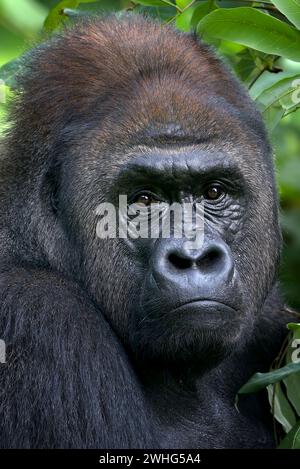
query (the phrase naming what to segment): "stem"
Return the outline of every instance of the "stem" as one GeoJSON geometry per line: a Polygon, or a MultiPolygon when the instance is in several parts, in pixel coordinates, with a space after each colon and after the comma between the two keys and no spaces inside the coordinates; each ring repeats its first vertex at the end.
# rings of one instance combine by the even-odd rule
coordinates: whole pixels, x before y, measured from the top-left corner
{"type": "Polygon", "coordinates": [[[277,447],[279,442],[279,438],[277,430],[277,423],[275,417],[275,401],[276,385],[281,385],[278,382],[273,384],[273,390],[272,403],[272,407],[273,425],[273,430],[275,439],[276,447],[277,447]]]}
{"type": "Polygon", "coordinates": [[[196,1],[197,0],[192,0],[186,7],[181,10],[181,13],[185,12],[185,11],[191,7],[196,1]]]}
{"type": "Polygon", "coordinates": [[[252,81],[249,86],[249,90],[251,88],[260,77],[267,69],[268,71],[268,67],[267,65],[265,66],[261,69],[257,75],[252,81]]]}
{"type": "MultiPolygon", "coordinates": [[[[294,107],[290,110],[285,113],[282,117],[282,119],[291,114],[299,110],[300,108],[300,106],[295,105],[297,106],[294,107]]],[[[299,319],[299,315],[295,316],[299,319]]],[[[295,314],[297,314],[296,312],[295,314]]]]}
{"type": "Polygon", "coordinates": [[[176,19],[178,15],[176,15],[172,17],[166,21],[165,22],[164,24],[167,25],[171,23],[176,20],[176,19]]]}

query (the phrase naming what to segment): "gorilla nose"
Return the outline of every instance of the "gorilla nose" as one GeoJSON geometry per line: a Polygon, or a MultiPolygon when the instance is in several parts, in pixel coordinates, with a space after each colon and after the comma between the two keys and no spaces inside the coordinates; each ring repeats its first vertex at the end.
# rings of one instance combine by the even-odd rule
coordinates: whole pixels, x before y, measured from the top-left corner
{"type": "Polygon", "coordinates": [[[216,243],[212,243],[199,252],[198,250],[194,251],[185,251],[179,248],[173,249],[168,255],[168,261],[172,267],[180,271],[193,268],[198,269],[203,273],[212,273],[217,274],[226,269],[226,264],[228,260],[226,251],[222,246],[216,243]]]}
{"type": "Polygon", "coordinates": [[[207,283],[210,288],[219,288],[229,283],[232,278],[234,269],[234,265],[230,249],[223,241],[206,241],[200,249],[185,249],[185,243],[178,243],[174,240],[169,245],[162,248],[163,252],[157,253],[157,262],[154,262],[154,276],[159,282],[172,284],[182,288],[190,287],[194,284],[195,287],[203,286],[207,283]]]}

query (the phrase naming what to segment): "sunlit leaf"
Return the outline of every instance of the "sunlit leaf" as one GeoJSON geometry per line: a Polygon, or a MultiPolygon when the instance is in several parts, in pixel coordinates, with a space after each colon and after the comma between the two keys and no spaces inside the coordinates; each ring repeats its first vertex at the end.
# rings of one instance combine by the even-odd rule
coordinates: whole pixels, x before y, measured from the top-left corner
{"type": "Polygon", "coordinates": [[[273,4],[278,8],[278,10],[282,12],[290,21],[292,23],[299,29],[300,29],[300,0],[273,0],[273,4]]]}
{"type": "MultiPolygon", "coordinates": [[[[298,332],[298,330],[300,334],[300,323],[289,323],[288,325],[287,323],[287,328],[290,330],[298,332]]],[[[300,338],[300,337],[296,337],[299,338],[300,338]]]]}
{"type": "Polygon", "coordinates": [[[196,6],[193,12],[193,15],[191,19],[191,25],[195,30],[200,20],[201,20],[208,14],[213,11],[217,9],[218,7],[215,2],[216,1],[209,0],[208,1],[202,2],[196,6]]]}
{"type": "Polygon", "coordinates": [[[84,3],[94,3],[99,0],[64,0],[55,5],[50,11],[44,23],[44,29],[49,32],[53,31],[65,23],[68,19],[69,15],[65,14],[65,9],[69,9],[73,10],[81,4],[84,3]]]}
{"type": "Polygon", "coordinates": [[[176,20],[176,27],[181,30],[187,32],[191,29],[191,20],[193,16],[194,11],[196,7],[196,5],[192,5],[191,7],[187,8],[184,12],[177,15],[176,20]]]}
{"type": "Polygon", "coordinates": [[[269,15],[255,9],[248,7],[239,7],[241,8],[223,9],[219,9],[210,13],[203,18],[198,25],[197,31],[201,37],[208,41],[212,38],[224,39],[242,44],[269,54],[280,55],[295,61],[300,61],[300,32],[291,26],[269,15]]]}
{"type": "Polygon", "coordinates": [[[179,8],[183,10],[184,9],[188,7],[192,3],[191,0],[176,0],[176,4],[179,8]]]}

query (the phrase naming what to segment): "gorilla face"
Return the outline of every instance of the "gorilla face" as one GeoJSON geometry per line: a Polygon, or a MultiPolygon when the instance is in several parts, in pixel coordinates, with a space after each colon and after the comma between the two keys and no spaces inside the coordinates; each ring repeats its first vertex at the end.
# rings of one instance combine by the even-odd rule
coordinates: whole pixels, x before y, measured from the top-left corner
{"type": "Polygon", "coordinates": [[[216,361],[230,353],[232,348],[244,343],[251,334],[255,320],[273,283],[278,257],[280,239],[276,215],[277,211],[271,158],[267,143],[245,123],[244,115],[216,96],[206,104],[195,95],[188,108],[194,111],[188,116],[180,117],[180,104],[186,107],[188,103],[172,102],[172,96],[166,96],[166,100],[145,105],[139,100],[141,111],[130,109],[129,103],[125,107],[130,116],[131,122],[122,115],[112,117],[104,130],[95,126],[86,135],[80,134],[80,128],[76,129],[78,144],[69,148],[70,158],[61,184],[65,189],[64,216],[73,226],[76,251],[82,253],[81,264],[82,280],[104,312],[112,326],[128,347],[141,359],[152,359],[170,362],[189,362],[195,360],[216,361]],[[126,195],[129,203],[136,203],[147,212],[157,203],[204,203],[204,239],[200,246],[192,249],[188,248],[186,237],[176,238],[173,233],[168,238],[100,239],[96,236],[96,207],[101,202],[109,202],[117,206],[120,195],[126,195]],[[125,119],[127,129],[133,129],[116,148],[125,119]],[[160,109],[159,121],[150,113],[149,109],[160,109]],[[113,137],[104,148],[103,143],[106,133],[113,137]],[[179,117],[173,122],[174,110],[179,117]],[[224,130],[225,121],[231,128],[224,130]],[[74,186],[77,190],[74,198],[74,186]]]}

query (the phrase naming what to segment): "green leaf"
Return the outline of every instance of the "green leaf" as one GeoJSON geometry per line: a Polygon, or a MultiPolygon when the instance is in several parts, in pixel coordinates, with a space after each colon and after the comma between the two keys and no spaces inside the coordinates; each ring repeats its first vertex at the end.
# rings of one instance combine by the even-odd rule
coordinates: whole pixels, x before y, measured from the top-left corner
{"type": "Polygon", "coordinates": [[[264,110],[263,115],[263,117],[264,121],[269,133],[272,133],[279,123],[284,116],[285,115],[285,111],[280,104],[272,106],[264,110]]]}
{"type": "Polygon", "coordinates": [[[59,2],[56,6],[51,9],[44,23],[44,30],[46,31],[51,32],[58,28],[65,23],[69,19],[67,14],[65,14],[65,9],[76,9],[80,4],[85,3],[94,3],[99,0],[64,0],[59,2]]]}
{"type": "MultiPolygon", "coordinates": [[[[256,101],[266,121],[272,122],[274,116],[272,115],[275,111],[277,109],[281,108],[283,115],[291,109],[295,108],[300,107],[300,74],[280,80],[272,86],[259,95],[258,99],[256,101]]],[[[275,120],[274,123],[275,126],[275,120]]]]}
{"type": "Polygon", "coordinates": [[[9,86],[6,85],[4,81],[0,79],[0,115],[6,110],[6,106],[8,101],[13,97],[13,93],[9,86]]]}
{"type": "Polygon", "coordinates": [[[257,101],[267,107],[276,104],[284,99],[285,99],[285,107],[287,108],[292,107],[300,103],[300,74],[298,74],[279,80],[273,85],[260,94],[257,101]]]}
{"type": "MultiPolygon", "coordinates": [[[[287,326],[288,329],[294,331],[299,331],[300,333],[300,323],[288,323],[287,326]]],[[[296,338],[300,338],[300,337],[296,337],[296,338]]]]}
{"type": "Polygon", "coordinates": [[[167,5],[172,6],[175,8],[175,4],[171,1],[165,0],[133,0],[133,3],[148,6],[156,6],[160,7],[165,6],[167,5]]]}
{"type": "Polygon", "coordinates": [[[184,9],[186,8],[192,3],[191,0],[176,0],[176,4],[179,8],[183,10],[184,9]]]}
{"type": "Polygon", "coordinates": [[[284,383],[286,387],[287,396],[298,416],[299,419],[300,417],[300,373],[296,373],[296,374],[291,375],[284,380],[284,383]]]}
{"type": "Polygon", "coordinates": [[[59,26],[65,22],[67,18],[64,14],[64,9],[67,8],[74,9],[79,5],[79,1],[77,0],[65,0],[60,2],[57,5],[51,9],[44,23],[44,29],[47,31],[51,32],[58,28],[59,26]]]}
{"type": "Polygon", "coordinates": [[[243,81],[245,85],[249,87],[250,85],[261,72],[262,65],[262,61],[259,56],[257,51],[254,58],[254,52],[248,48],[244,46],[235,43],[222,40],[220,46],[218,50],[221,56],[224,55],[228,58],[231,65],[234,69],[239,78],[243,81]]]}
{"type": "Polygon", "coordinates": [[[254,83],[249,90],[250,95],[253,100],[257,100],[260,95],[272,86],[284,79],[289,78],[297,78],[300,72],[290,71],[282,71],[278,73],[273,73],[269,71],[265,71],[254,83]]]}
{"type": "Polygon", "coordinates": [[[299,29],[300,29],[300,0],[273,0],[273,4],[278,8],[278,10],[282,12],[290,21],[292,23],[299,29]]]}
{"type": "Polygon", "coordinates": [[[197,26],[200,21],[208,14],[213,11],[217,9],[218,7],[215,3],[215,1],[209,0],[196,5],[196,6],[193,12],[193,15],[191,20],[191,24],[192,28],[196,29],[197,26]]]}
{"type": "Polygon", "coordinates": [[[285,114],[291,110],[300,107],[300,74],[293,72],[281,72],[277,74],[266,72],[254,83],[250,90],[250,95],[256,102],[258,107],[262,113],[266,124],[269,130],[272,131],[280,121],[285,114]]]}
{"type": "Polygon", "coordinates": [[[285,432],[288,433],[292,429],[296,422],[295,415],[292,408],[289,403],[284,394],[279,383],[267,386],[268,396],[270,405],[273,411],[273,414],[276,420],[282,425],[285,432]]]}
{"type": "Polygon", "coordinates": [[[290,59],[294,61],[300,61],[300,32],[287,24],[267,14],[261,12],[249,7],[242,7],[238,8],[219,9],[210,13],[201,20],[197,29],[198,34],[208,41],[212,38],[222,39],[232,41],[259,50],[268,54],[272,54],[282,56],[290,59]]]}
{"type": "Polygon", "coordinates": [[[239,390],[238,394],[245,394],[259,391],[269,385],[279,381],[283,379],[293,373],[300,371],[300,363],[291,363],[279,369],[265,373],[258,373],[254,374],[246,384],[239,390]]]}
{"type": "Polygon", "coordinates": [[[278,449],[300,449],[300,422],[299,420],[281,442],[279,446],[278,445],[278,449]]]}
{"type": "Polygon", "coordinates": [[[184,12],[177,15],[176,18],[176,27],[181,30],[187,32],[191,29],[191,21],[196,5],[193,5],[185,10],[184,12]]]}
{"type": "MultiPolygon", "coordinates": [[[[293,406],[299,418],[300,418],[300,372],[293,374],[284,379],[284,383],[286,388],[287,397],[293,406]]],[[[294,323],[288,324],[289,329],[293,331],[292,335],[287,352],[286,357],[286,363],[292,362],[293,357],[293,353],[298,349],[293,346],[295,340],[300,341],[300,324],[294,323]]]]}

